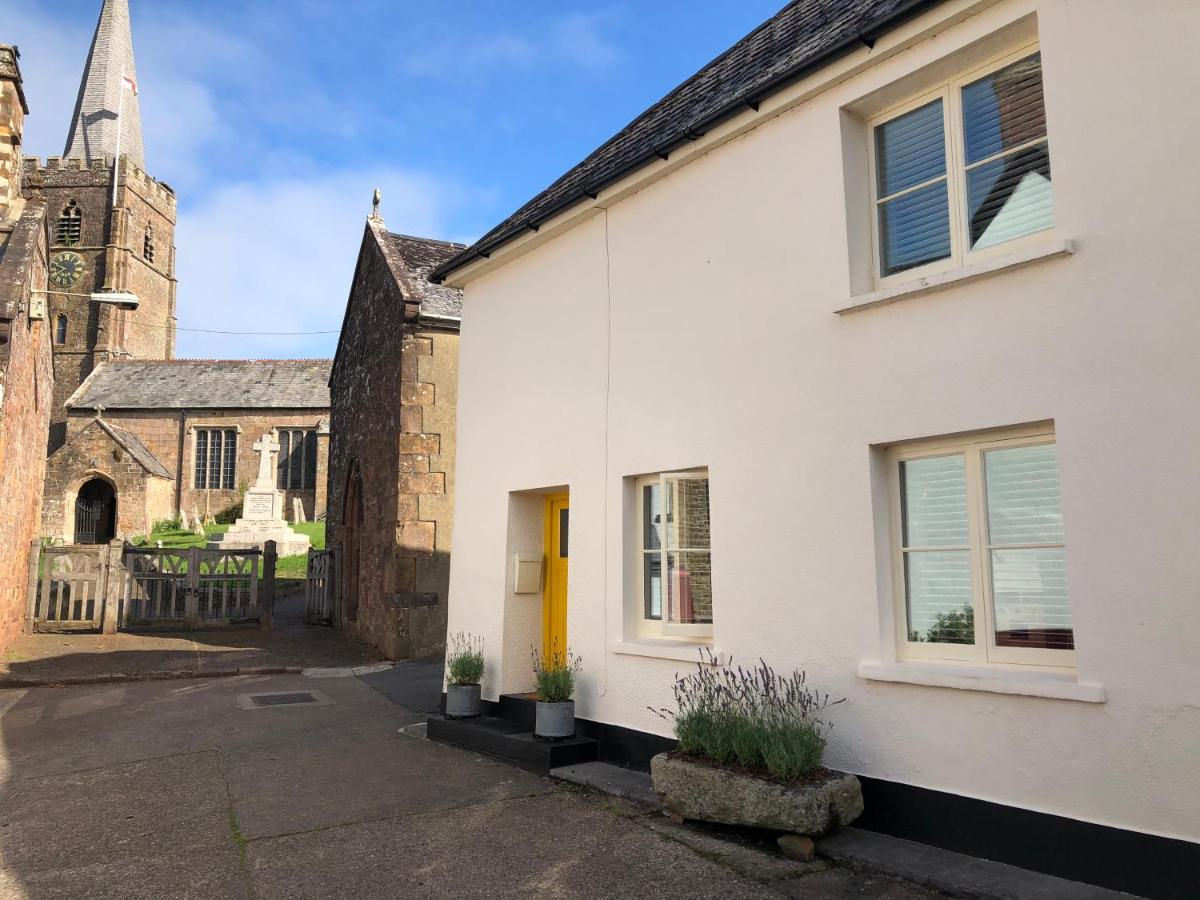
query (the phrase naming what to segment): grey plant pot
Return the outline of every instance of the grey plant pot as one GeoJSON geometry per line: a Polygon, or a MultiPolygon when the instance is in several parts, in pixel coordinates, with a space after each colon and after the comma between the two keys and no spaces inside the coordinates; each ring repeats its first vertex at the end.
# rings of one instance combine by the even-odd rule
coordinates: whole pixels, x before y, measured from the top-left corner
{"type": "Polygon", "coordinates": [[[446,718],[468,718],[480,716],[481,698],[481,686],[477,684],[473,685],[456,685],[452,684],[447,686],[446,703],[446,718]]]}
{"type": "Polygon", "coordinates": [[[556,739],[573,737],[575,733],[575,705],[573,700],[564,702],[554,703],[538,701],[536,705],[535,724],[535,735],[544,738],[556,739]]]}

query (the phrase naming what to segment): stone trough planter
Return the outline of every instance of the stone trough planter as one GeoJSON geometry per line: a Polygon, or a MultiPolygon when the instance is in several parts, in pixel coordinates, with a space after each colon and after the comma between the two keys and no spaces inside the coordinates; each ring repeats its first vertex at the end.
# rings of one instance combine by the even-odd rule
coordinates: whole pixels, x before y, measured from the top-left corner
{"type": "Polygon", "coordinates": [[[797,785],[785,785],[716,766],[687,760],[671,754],[659,754],[650,761],[653,786],[666,812],[675,818],[766,829],[816,837],[824,835],[851,823],[861,815],[864,809],[860,782],[854,775],[831,772],[824,778],[797,785]]]}

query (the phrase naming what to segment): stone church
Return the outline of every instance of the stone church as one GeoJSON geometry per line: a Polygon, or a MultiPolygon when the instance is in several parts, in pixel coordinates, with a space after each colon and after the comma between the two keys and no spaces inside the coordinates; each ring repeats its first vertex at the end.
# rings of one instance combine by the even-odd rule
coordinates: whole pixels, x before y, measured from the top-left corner
{"type": "Polygon", "coordinates": [[[24,194],[47,207],[49,241],[47,321],[52,342],[53,392],[42,516],[42,534],[66,542],[96,542],[148,532],[155,521],[193,512],[212,517],[234,506],[258,469],[251,446],[265,431],[278,431],[278,481],[289,517],[299,497],[307,519],[324,515],[329,412],[329,360],[176,360],[175,232],[178,200],[170,185],[148,174],[143,147],[138,85],[127,0],[104,0],[61,159],[24,159],[24,194]]]}

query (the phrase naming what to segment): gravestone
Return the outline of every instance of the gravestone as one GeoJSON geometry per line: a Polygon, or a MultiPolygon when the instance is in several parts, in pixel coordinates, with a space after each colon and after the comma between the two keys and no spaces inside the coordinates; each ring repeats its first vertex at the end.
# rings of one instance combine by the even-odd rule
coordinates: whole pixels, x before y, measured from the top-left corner
{"type": "Polygon", "coordinates": [[[275,471],[274,454],[278,452],[280,446],[273,432],[267,432],[251,448],[260,454],[259,472],[255,484],[247,490],[243,498],[242,514],[225,534],[217,536],[207,544],[209,549],[226,550],[261,549],[268,540],[276,541],[278,555],[282,557],[306,553],[312,547],[308,536],[293,531],[284,520],[283,494],[276,489],[273,475],[275,471]]]}
{"type": "Polygon", "coordinates": [[[302,522],[306,522],[307,520],[305,514],[302,499],[296,496],[293,500],[293,523],[302,522]]]}

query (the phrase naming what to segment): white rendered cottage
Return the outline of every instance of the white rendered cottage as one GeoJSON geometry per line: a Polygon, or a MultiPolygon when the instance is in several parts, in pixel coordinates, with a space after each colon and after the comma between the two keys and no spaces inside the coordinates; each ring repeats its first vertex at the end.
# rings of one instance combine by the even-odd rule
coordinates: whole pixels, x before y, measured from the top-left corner
{"type": "Polygon", "coordinates": [[[450,580],[449,630],[482,633],[487,647],[486,699],[531,689],[530,646],[563,641],[584,658],[577,712],[602,739],[601,754],[641,764],[670,728],[648,708],[670,704],[672,680],[707,646],[720,658],[806,669],[812,681],[849,701],[836,708],[827,764],[864,776],[868,827],[1109,886],[1169,896],[1200,863],[1200,553],[1200,302],[1191,265],[1200,228],[1199,119],[1187,98],[1200,80],[1200,4],[1038,0],[805,0],[792,4],[655,106],[436,275],[466,292],[461,352],[455,549],[450,580]],[[515,593],[519,554],[547,559],[541,593],[515,593]]]}

